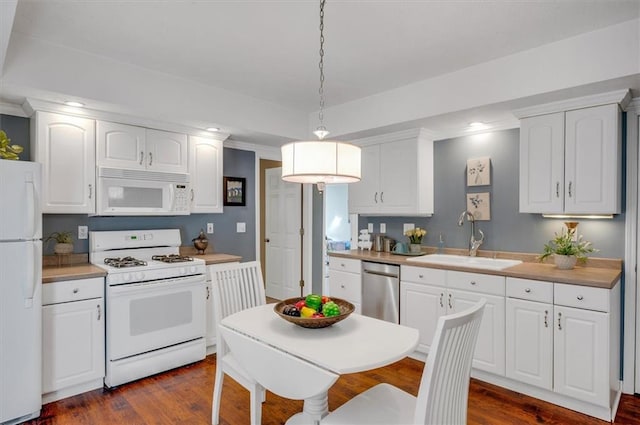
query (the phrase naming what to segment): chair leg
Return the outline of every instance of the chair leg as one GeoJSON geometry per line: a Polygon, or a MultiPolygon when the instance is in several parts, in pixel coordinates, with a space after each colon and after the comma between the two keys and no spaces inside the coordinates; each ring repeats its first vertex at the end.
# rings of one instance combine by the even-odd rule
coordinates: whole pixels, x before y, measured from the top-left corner
{"type": "Polygon", "coordinates": [[[264,402],[265,396],[265,390],[261,385],[257,384],[249,389],[250,395],[250,405],[251,425],[261,425],[262,402],[264,402]]]}
{"type": "Polygon", "coordinates": [[[212,425],[218,425],[219,423],[220,406],[221,400],[221,395],[224,377],[224,373],[222,370],[222,365],[217,365],[215,378],[213,391],[212,412],[212,425]]]}

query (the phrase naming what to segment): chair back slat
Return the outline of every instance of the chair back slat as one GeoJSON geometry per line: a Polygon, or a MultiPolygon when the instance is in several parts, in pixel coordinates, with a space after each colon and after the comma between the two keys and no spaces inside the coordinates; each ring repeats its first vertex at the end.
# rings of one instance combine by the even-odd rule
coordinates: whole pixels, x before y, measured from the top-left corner
{"type": "Polygon", "coordinates": [[[468,392],[470,371],[474,352],[486,300],[482,299],[471,308],[462,312],[440,317],[437,324],[435,336],[425,366],[417,398],[415,417],[415,424],[447,424],[464,425],[467,421],[467,414],[468,392]]]}
{"type": "MultiPolygon", "coordinates": [[[[260,305],[266,304],[266,295],[259,261],[253,261],[244,263],[231,263],[227,265],[221,266],[215,270],[212,279],[214,302],[214,315],[217,327],[223,318],[242,310],[260,305]]],[[[224,355],[228,351],[223,339],[218,337],[217,348],[218,354],[224,355]]]]}

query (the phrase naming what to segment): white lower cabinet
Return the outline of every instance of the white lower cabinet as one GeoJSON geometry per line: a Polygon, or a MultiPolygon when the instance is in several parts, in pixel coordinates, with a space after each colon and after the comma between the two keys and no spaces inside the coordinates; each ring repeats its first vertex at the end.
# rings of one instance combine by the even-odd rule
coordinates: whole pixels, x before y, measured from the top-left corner
{"type": "Polygon", "coordinates": [[[609,421],[613,419],[620,395],[619,328],[620,289],[617,283],[613,289],[599,288],[512,278],[507,278],[506,337],[506,376],[517,383],[510,388],[609,421]],[[543,394],[527,386],[519,386],[518,382],[549,390],[543,394]]]}
{"type": "Polygon", "coordinates": [[[362,288],[361,265],[360,260],[337,257],[329,257],[329,296],[344,299],[354,304],[355,312],[361,314],[362,312],[362,288]]]}
{"type": "Polygon", "coordinates": [[[105,374],[104,278],[92,278],[43,284],[43,350],[42,379],[43,401],[46,403],[102,387],[105,374]]]}

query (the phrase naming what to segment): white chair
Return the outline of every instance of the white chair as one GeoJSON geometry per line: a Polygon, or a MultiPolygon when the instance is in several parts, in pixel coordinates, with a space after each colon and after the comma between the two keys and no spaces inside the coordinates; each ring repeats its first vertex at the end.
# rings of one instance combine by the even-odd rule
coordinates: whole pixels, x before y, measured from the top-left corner
{"type": "MultiPolygon", "coordinates": [[[[216,326],[219,328],[220,321],[226,316],[248,308],[266,304],[266,295],[259,261],[254,261],[239,264],[235,263],[223,266],[215,271],[212,280],[216,326]]],[[[250,391],[251,424],[261,424],[261,404],[265,399],[265,390],[259,383],[248,374],[229,350],[218,329],[216,372],[213,393],[212,424],[217,425],[219,421],[220,406],[224,376],[226,374],[250,391]]]]}
{"type": "Polygon", "coordinates": [[[425,364],[417,397],[389,384],[379,384],[355,397],[329,414],[321,421],[321,425],[392,424],[427,424],[440,425],[451,424],[462,425],[467,423],[467,406],[471,364],[486,300],[482,299],[471,308],[462,312],[440,317],[427,360],[425,364]]]}

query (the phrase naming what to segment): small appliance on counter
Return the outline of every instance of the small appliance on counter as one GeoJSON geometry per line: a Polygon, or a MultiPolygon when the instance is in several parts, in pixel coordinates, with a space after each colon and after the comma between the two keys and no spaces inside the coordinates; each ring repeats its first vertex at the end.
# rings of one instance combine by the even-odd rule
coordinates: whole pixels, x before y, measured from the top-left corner
{"type": "Polygon", "coordinates": [[[370,250],[372,247],[372,242],[370,238],[370,235],[367,229],[362,229],[358,238],[358,247],[359,249],[363,249],[370,250]]]}

